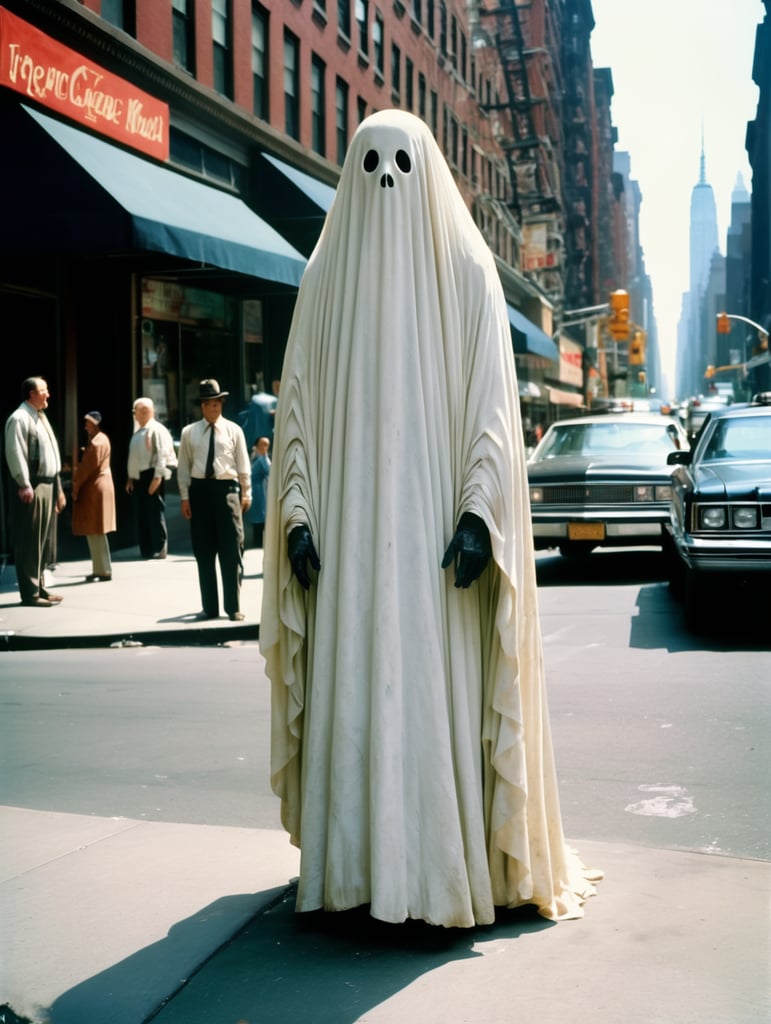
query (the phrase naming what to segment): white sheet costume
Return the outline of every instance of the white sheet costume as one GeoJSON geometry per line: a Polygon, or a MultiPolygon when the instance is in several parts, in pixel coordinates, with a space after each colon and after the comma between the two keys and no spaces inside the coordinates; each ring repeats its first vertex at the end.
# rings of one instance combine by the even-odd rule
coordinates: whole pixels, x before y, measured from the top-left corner
{"type": "Polygon", "coordinates": [[[449,927],[493,922],[495,907],[533,903],[549,919],[580,916],[583,901],[593,890],[563,839],[546,706],[524,453],[511,340],[502,288],[489,250],[475,226],[427,126],[407,112],[385,111],[366,118],[354,136],[332,207],[301,284],[282,374],[266,527],[261,644],[272,686],[272,785],[282,801],[282,821],[302,855],[297,910],[344,909],[369,903],[372,916],[392,923],[414,918],[449,927]],[[461,514],[475,512],[489,527],[494,559],[467,590],[454,587],[454,568],[439,568],[461,514]],[[322,564],[307,594],[292,574],[286,536],[298,524],[308,524],[322,564]]]}

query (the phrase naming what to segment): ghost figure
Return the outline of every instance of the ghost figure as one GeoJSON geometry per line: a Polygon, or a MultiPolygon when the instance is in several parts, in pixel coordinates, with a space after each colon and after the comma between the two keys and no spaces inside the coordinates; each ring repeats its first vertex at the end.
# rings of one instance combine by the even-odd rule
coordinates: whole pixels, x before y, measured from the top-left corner
{"type": "Polygon", "coordinates": [[[506,306],[494,262],[426,125],[405,111],[383,111],[364,120],[352,140],[336,195],[300,286],[281,379],[266,527],[261,643],[272,690],[271,784],[281,800],[282,822],[302,854],[297,910],[340,910],[369,904],[372,916],[390,923],[415,917],[437,925],[466,927],[493,922],[496,908],[533,904],[549,919],[580,916],[585,897],[594,891],[563,838],[546,707],[523,439],[506,306]]]}

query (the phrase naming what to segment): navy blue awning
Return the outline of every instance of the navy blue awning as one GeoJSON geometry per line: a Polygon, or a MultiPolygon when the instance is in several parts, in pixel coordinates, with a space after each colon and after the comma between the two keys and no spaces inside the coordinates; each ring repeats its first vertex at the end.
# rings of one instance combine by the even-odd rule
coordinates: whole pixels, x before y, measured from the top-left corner
{"type": "MultiPolygon", "coordinates": [[[[112,208],[102,195],[85,204],[79,196],[60,219],[74,248],[115,240],[113,244],[154,251],[288,285],[299,285],[307,260],[274,229],[236,197],[151,162],[30,108],[22,108],[113,201],[112,208]],[[109,224],[109,213],[114,221],[128,218],[129,224],[109,224]],[[116,219],[115,203],[123,216],[116,219]]],[[[58,175],[49,169],[51,188],[56,192],[58,175]]],[[[57,223],[49,223],[50,231],[57,223]]]]}
{"type": "Polygon", "coordinates": [[[321,210],[325,213],[329,211],[336,192],[334,188],[319,181],[308,174],[297,169],[268,153],[262,153],[263,157],[295,186],[299,189],[321,210]]]}
{"type": "Polygon", "coordinates": [[[529,320],[520,312],[507,303],[507,309],[515,353],[537,355],[552,361],[559,361],[559,351],[557,345],[544,331],[529,320]]]}

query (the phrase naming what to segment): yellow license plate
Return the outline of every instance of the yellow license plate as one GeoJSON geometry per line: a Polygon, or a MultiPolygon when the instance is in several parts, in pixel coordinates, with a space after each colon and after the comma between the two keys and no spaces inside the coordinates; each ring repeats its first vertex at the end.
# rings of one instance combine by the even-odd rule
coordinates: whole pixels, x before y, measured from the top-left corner
{"type": "Polygon", "coordinates": [[[568,539],[573,540],[588,540],[601,541],[605,539],[605,524],[602,522],[574,522],[568,524],[568,539]]]}

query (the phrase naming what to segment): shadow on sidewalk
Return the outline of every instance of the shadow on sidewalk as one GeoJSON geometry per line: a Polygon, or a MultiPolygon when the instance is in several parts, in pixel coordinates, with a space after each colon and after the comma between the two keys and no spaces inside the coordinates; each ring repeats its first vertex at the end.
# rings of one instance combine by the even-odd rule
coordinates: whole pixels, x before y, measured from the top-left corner
{"type": "Polygon", "coordinates": [[[500,913],[494,925],[472,929],[447,929],[413,921],[393,926],[372,919],[365,908],[335,913],[295,913],[295,888],[274,892],[273,900],[186,979],[181,963],[175,990],[170,991],[158,1009],[147,1007],[148,989],[173,980],[169,968],[180,960],[180,952],[200,944],[200,933],[212,917],[238,910],[238,901],[254,900],[253,896],[226,897],[173,927],[165,940],[155,943],[63,994],[51,1008],[51,1024],[78,1024],[97,1019],[104,1024],[150,1024],[206,1024],[274,1022],[286,1024],[312,1020],[314,1024],[352,1024],[370,1009],[381,1004],[423,976],[451,962],[483,955],[473,949],[476,941],[517,938],[555,926],[530,907],[500,913]],[[135,1001],[144,994],[144,1015],[135,1001]]]}

